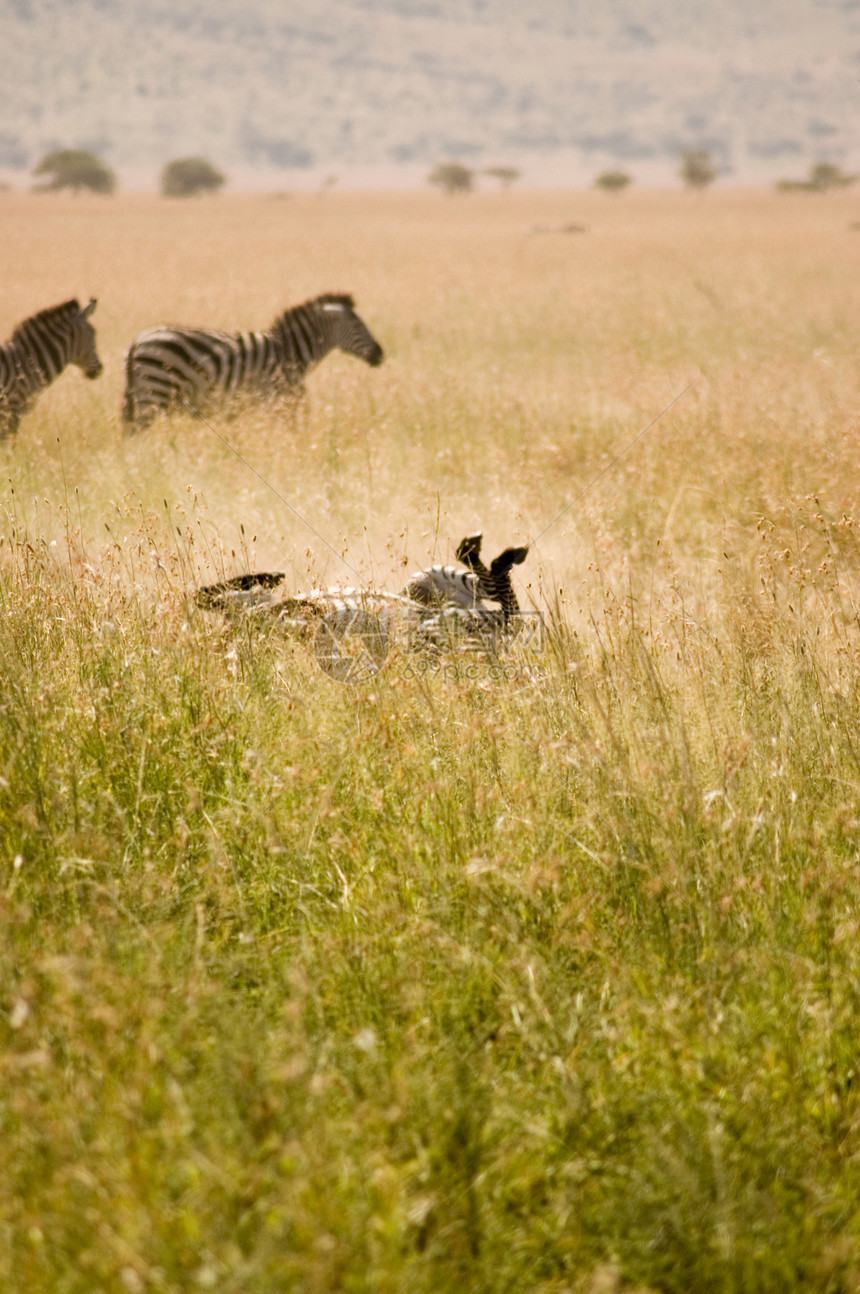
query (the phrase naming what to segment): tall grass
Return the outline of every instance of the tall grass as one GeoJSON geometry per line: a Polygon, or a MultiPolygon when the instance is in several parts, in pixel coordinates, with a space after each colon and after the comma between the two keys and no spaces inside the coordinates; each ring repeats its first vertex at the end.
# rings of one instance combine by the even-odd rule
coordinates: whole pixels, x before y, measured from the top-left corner
{"type": "Polygon", "coordinates": [[[860,1288],[857,1051],[860,871],[856,373],[850,341],[857,240],[850,197],[519,195],[468,198],[329,195],[325,199],[77,202],[1,195],[15,273],[5,325],[68,294],[98,294],[105,379],[94,387],[66,374],[3,447],[0,688],[0,1284],[9,1291],[372,1291],[855,1290],[860,1288]],[[190,594],[198,583],[254,566],[283,568],[297,587],[359,577],[396,587],[413,565],[444,558],[478,525],[491,549],[541,536],[519,573],[522,601],[544,614],[545,642],[501,660],[429,661],[395,645],[382,671],[343,686],[321,672],[306,644],[200,614],[190,594]],[[309,405],[293,424],[259,408],[204,424],[181,416],[124,440],[119,425],[122,350],[137,329],[159,320],[263,327],[277,310],[324,289],[349,290],[390,356],[378,373],[333,357],[310,380],[309,405]],[[549,524],[692,380],[695,384],[554,526],[549,524]]]}

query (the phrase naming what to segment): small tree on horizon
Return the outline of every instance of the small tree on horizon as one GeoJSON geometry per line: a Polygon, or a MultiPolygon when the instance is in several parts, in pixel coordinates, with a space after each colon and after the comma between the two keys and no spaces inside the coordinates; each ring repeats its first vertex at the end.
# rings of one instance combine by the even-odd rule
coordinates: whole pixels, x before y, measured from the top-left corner
{"type": "Polygon", "coordinates": [[[43,192],[71,189],[75,194],[84,189],[101,194],[112,194],[116,187],[116,174],[96,155],[86,150],[60,149],[47,153],[32,171],[33,176],[51,176],[46,184],[34,186],[36,191],[43,192]]]}
{"type": "Polygon", "coordinates": [[[810,167],[808,180],[781,180],[776,182],[776,190],[786,192],[795,191],[818,192],[828,192],[853,185],[860,177],[850,174],[845,174],[840,167],[832,163],[819,162],[810,167]]]}
{"type": "Polygon", "coordinates": [[[163,195],[169,197],[187,197],[206,192],[217,192],[226,182],[226,177],[204,158],[183,158],[168,163],[164,168],[161,179],[161,190],[163,195]]]}
{"type": "Polygon", "coordinates": [[[816,191],[827,191],[850,186],[857,182],[858,176],[844,173],[838,165],[824,162],[820,162],[813,165],[810,169],[809,181],[816,191]]]}
{"type": "Polygon", "coordinates": [[[438,164],[426,179],[428,183],[440,188],[449,195],[464,194],[472,191],[474,174],[471,169],[459,163],[450,162],[438,164]]]}
{"type": "Polygon", "coordinates": [[[485,175],[498,180],[502,189],[506,191],[511,187],[511,185],[521,178],[521,173],[516,167],[500,165],[484,168],[483,173],[485,175]]]}
{"type": "Polygon", "coordinates": [[[620,192],[632,183],[632,178],[629,174],[617,170],[605,172],[596,177],[594,183],[595,187],[600,188],[607,192],[620,192]]]}
{"type": "Polygon", "coordinates": [[[682,162],[680,176],[686,186],[695,189],[704,189],[716,179],[717,173],[713,165],[710,152],[706,150],[689,150],[682,153],[682,162]]]}

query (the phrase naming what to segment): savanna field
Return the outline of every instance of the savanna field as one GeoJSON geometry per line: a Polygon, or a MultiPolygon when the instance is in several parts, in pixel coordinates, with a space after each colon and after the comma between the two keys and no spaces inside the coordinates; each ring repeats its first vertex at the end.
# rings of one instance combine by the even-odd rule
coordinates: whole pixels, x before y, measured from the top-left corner
{"type": "Polygon", "coordinates": [[[9,1294],[363,1293],[587,1294],[860,1291],[860,366],[860,198],[737,192],[710,193],[227,196],[207,201],[0,194],[1,338],[39,308],[95,295],[101,379],[66,371],[0,447],[0,1285],[9,1294]],[[488,552],[530,544],[515,587],[542,632],[500,654],[425,655],[395,643],[380,671],[339,682],[322,671],[307,644],[257,622],[228,623],[195,607],[194,589],[240,571],[282,569],[295,590],[358,581],[391,590],[480,529],[488,552]],[[324,291],[349,292],[388,356],[379,370],[334,353],[311,376],[300,412],[250,406],[173,416],[132,437],[121,428],[124,350],[139,330],[158,322],[264,329],[281,310],[324,291]]]}

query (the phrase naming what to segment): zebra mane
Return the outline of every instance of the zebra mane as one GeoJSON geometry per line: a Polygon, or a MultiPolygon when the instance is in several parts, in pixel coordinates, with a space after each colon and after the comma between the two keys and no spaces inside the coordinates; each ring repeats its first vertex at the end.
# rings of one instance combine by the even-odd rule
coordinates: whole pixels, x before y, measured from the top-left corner
{"type": "Polygon", "coordinates": [[[355,302],[352,294],[345,294],[325,293],[304,304],[310,306],[314,305],[319,306],[336,305],[345,307],[352,310],[355,308],[355,302]]]}
{"type": "Polygon", "coordinates": [[[73,299],[53,307],[45,308],[21,322],[14,330],[11,340],[14,343],[26,340],[29,336],[32,328],[66,317],[70,318],[82,311],[78,299],[73,299]]]}
{"type": "Polygon", "coordinates": [[[319,309],[328,306],[339,306],[354,310],[355,306],[354,298],[348,294],[325,293],[295,306],[290,307],[278,315],[271,326],[270,331],[275,332],[286,326],[286,321],[305,311],[319,309]]]}

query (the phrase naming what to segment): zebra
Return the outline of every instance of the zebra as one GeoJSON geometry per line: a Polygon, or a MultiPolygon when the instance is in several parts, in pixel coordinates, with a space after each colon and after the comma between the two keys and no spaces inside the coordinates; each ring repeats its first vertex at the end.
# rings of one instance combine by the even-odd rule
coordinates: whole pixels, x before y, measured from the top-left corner
{"type": "Polygon", "coordinates": [[[483,535],[479,533],[462,539],[456,550],[456,557],[468,570],[462,571],[450,566],[434,566],[413,576],[404,591],[407,596],[427,606],[443,606],[478,609],[484,600],[500,603],[503,622],[520,612],[519,604],[510,577],[511,566],[524,563],[528,553],[528,547],[508,548],[493,560],[489,569],[485,566],[480,557],[483,535]]]}
{"type": "Polygon", "coordinates": [[[383,362],[384,351],[355,311],[355,303],[351,295],[326,293],[283,312],[266,332],[230,332],[159,325],[143,332],[132,343],[126,355],[126,385],[123,419],[129,432],[148,425],[159,412],[184,403],[197,410],[213,395],[244,392],[261,396],[287,394],[295,398],[303,395],[305,374],[336,347],[375,367],[383,362]]]}
{"type": "Polygon", "coordinates": [[[522,564],[528,555],[528,547],[512,547],[505,550],[492,561],[489,570],[482,561],[480,555],[483,536],[479,533],[461,541],[456,550],[456,557],[475,575],[481,597],[500,603],[505,620],[519,613],[520,609],[510,576],[512,566],[522,564]]]}
{"type": "Polygon", "coordinates": [[[76,298],[43,310],[27,318],[15,328],[11,338],[0,346],[0,440],[12,436],[18,429],[21,417],[27,412],[41,392],[71,363],[80,368],[87,378],[95,379],[103,372],[103,366],[97,352],[95,331],[89,320],[98,302],[92,298],[83,310],[76,298]]]}
{"type": "Polygon", "coordinates": [[[343,679],[355,671],[357,661],[342,650],[346,643],[358,644],[360,667],[376,672],[387,654],[391,639],[399,633],[416,646],[450,646],[464,642],[494,651],[519,607],[510,577],[511,566],[524,562],[529,548],[508,548],[486,568],[480,560],[481,534],[466,537],[456,549],[458,559],[473,566],[472,570],[439,565],[414,573],[400,592],[337,587],[305,593],[281,594],[278,587],[286,577],[282,571],[245,574],[197,590],[196,604],[203,609],[221,611],[232,617],[249,614],[273,616],[282,629],[312,638],[314,651],[324,671],[343,679]],[[500,610],[486,606],[487,601],[500,603],[500,610]]]}

